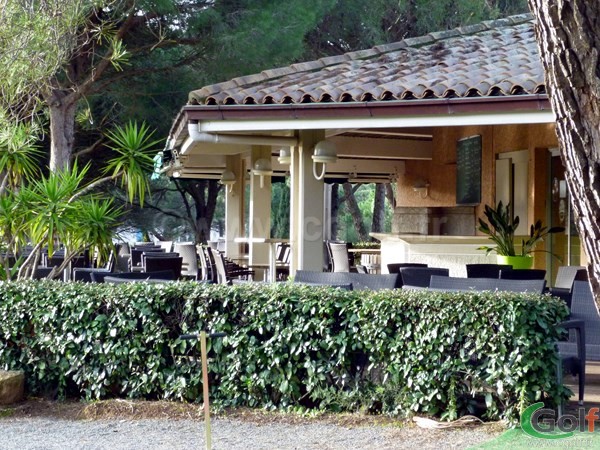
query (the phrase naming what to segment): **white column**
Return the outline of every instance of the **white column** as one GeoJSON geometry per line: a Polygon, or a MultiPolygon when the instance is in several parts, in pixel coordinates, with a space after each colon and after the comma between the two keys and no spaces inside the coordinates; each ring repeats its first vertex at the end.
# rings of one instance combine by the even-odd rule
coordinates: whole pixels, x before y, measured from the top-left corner
{"type": "Polygon", "coordinates": [[[300,186],[298,169],[299,165],[299,147],[294,147],[290,149],[291,153],[291,163],[289,168],[290,172],[290,231],[289,235],[290,249],[290,257],[289,261],[290,267],[290,275],[293,275],[299,266],[299,234],[300,224],[298,207],[300,186]]]}
{"type": "MultiPolygon", "coordinates": [[[[249,236],[251,239],[260,238],[270,239],[271,217],[271,176],[263,176],[263,184],[261,188],[260,176],[255,175],[251,175],[250,180],[249,230],[249,236]]],[[[250,265],[257,264],[269,264],[269,244],[251,242],[249,245],[249,261],[250,265]]],[[[252,146],[251,163],[253,168],[258,159],[265,158],[271,160],[271,146],[252,146]]]]}
{"type": "Polygon", "coordinates": [[[320,130],[316,131],[301,131],[299,135],[299,146],[292,152],[291,179],[291,209],[290,238],[292,242],[292,255],[291,274],[300,269],[304,270],[323,271],[323,225],[324,195],[324,182],[315,179],[313,175],[313,165],[312,156],[315,144],[324,138],[324,131],[320,130]]]}
{"type": "Polygon", "coordinates": [[[244,228],[244,194],[245,188],[243,160],[240,155],[226,156],[226,168],[234,173],[236,177],[236,182],[231,187],[225,186],[225,225],[226,255],[230,258],[238,258],[241,254],[240,244],[234,242],[235,237],[245,237],[244,228]]]}
{"type": "Polygon", "coordinates": [[[324,200],[323,223],[323,240],[330,240],[331,238],[332,221],[331,206],[331,201],[333,184],[324,184],[324,200]]]}

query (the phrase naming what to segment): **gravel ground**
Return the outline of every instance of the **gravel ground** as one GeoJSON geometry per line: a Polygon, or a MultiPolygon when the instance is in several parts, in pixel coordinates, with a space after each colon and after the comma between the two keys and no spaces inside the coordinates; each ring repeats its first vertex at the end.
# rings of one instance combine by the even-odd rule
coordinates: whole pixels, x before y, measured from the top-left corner
{"type": "MultiPolygon", "coordinates": [[[[316,449],[322,450],[345,449],[463,449],[490,440],[498,434],[481,427],[451,430],[434,430],[422,429],[412,426],[399,427],[379,425],[361,426],[343,426],[319,422],[258,424],[239,419],[218,418],[211,420],[213,449],[316,449]]],[[[0,420],[0,449],[20,450],[47,449],[98,449],[119,450],[148,449],[204,449],[204,426],[201,420],[146,419],[76,420],[42,417],[8,417],[0,420]]]]}

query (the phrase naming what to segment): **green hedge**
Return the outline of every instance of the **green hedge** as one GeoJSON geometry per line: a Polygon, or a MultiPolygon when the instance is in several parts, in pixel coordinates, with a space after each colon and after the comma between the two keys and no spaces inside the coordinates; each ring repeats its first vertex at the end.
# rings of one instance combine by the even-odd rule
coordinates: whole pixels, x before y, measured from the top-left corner
{"type": "Polygon", "coordinates": [[[0,369],[25,369],[30,393],[98,399],[111,397],[197,399],[201,390],[201,376],[194,343],[177,339],[180,334],[204,329],[227,332],[228,337],[212,342],[210,366],[211,398],[223,406],[318,408],[333,410],[361,410],[409,415],[414,413],[429,414],[451,419],[466,413],[482,413],[487,419],[516,418],[520,409],[541,398],[551,405],[568,396],[568,390],[556,384],[555,371],[557,356],[553,345],[559,333],[554,325],[566,317],[566,307],[556,298],[508,293],[449,293],[418,291],[346,291],[287,284],[272,285],[252,284],[231,287],[183,282],[162,285],[139,283],[121,285],[39,282],[0,283],[0,369]]]}

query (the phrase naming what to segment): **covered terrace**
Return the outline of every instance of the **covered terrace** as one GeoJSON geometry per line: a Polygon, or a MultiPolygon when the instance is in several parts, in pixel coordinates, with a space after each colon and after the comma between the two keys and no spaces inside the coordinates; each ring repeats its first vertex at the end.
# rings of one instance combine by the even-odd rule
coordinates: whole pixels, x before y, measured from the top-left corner
{"type": "MultiPolygon", "coordinates": [[[[167,148],[172,160],[162,168],[170,176],[222,179],[226,185],[226,253],[230,258],[241,256],[240,237],[250,242],[249,264],[268,263],[270,247],[258,242],[270,240],[271,175],[289,176],[291,189],[290,230],[290,273],[300,270],[323,270],[323,240],[329,238],[329,183],[343,181],[396,183],[397,204],[391,236],[381,236],[384,264],[387,245],[395,239],[415,235],[427,236],[431,242],[471,239],[478,243],[476,224],[485,204],[493,204],[500,199],[511,202],[523,225],[523,235],[536,218],[552,222],[569,220],[565,212],[559,213],[559,202],[568,195],[561,190],[553,200],[550,193],[553,182],[563,189],[564,171],[556,150],[558,144],[530,15],[521,15],[387,44],[364,50],[269,70],[194,90],[172,125],[167,148]],[[244,194],[246,183],[251,185],[247,236],[244,230],[244,194]],[[462,154],[460,148],[464,143],[475,142],[473,153],[462,154]]],[[[573,264],[580,264],[575,238],[558,238],[552,251],[566,255],[573,264]]],[[[542,253],[536,257],[535,267],[549,265],[542,253]]]]}

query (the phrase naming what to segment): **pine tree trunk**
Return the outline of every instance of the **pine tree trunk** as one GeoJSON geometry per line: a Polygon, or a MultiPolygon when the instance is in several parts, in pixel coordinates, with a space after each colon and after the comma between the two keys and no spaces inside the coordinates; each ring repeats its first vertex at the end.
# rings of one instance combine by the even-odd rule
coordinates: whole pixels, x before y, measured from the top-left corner
{"type": "Polygon", "coordinates": [[[75,129],[75,119],[76,103],[69,103],[58,100],[59,101],[48,102],[49,106],[50,122],[50,135],[51,139],[50,154],[50,170],[54,171],[66,169],[71,166],[71,157],[73,153],[75,129]]]}
{"type": "Polygon", "coordinates": [[[363,220],[362,214],[360,210],[350,183],[344,183],[343,187],[347,203],[347,207],[350,214],[352,218],[355,229],[359,237],[360,241],[367,241],[369,237],[363,220]]]}
{"type": "Polygon", "coordinates": [[[340,203],[339,198],[339,184],[335,183],[332,185],[331,196],[331,239],[337,239],[338,229],[338,220],[340,203]]]}
{"type": "Polygon", "coordinates": [[[396,206],[396,202],[394,194],[394,190],[391,183],[389,183],[385,185],[386,193],[386,197],[390,205],[392,210],[395,210],[396,206]]]}
{"type": "Polygon", "coordinates": [[[546,72],[546,84],[551,103],[557,119],[556,126],[563,162],[566,168],[566,177],[571,196],[573,210],[576,224],[589,260],[588,271],[594,292],[599,292],[600,268],[600,113],[600,71],[599,67],[600,41],[600,3],[596,0],[529,0],[530,7],[537,19],[536,32],[543,65],[546,72]]]}
{"type": "Polygon", "coordinates": [[[216,180],[194,180],[187,183],[182,183],[185,189],[192,197],[194,201],[196,213],[195,218],[196,243],[206,243],[210,238],[210,232],[216,207],[218,194],[222,186],[216,180]]]}
{"type": "Polygon", "coordinates": [[[385,214],[385,210],[386,188],[384,184],[379,183],[375,185],[375,194],[374,199],[371,232],[375,232],[380,233],[384,231],[385,214]]]}

